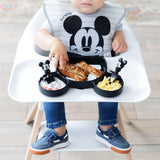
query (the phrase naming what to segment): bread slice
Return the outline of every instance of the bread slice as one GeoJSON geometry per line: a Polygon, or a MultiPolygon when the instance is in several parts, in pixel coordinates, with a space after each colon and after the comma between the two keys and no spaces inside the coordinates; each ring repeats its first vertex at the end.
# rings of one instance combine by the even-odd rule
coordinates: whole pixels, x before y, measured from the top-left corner
{"type": "Polygon", "coordinates": [[[82,68],[74,65],[70,63],[66,63],[68,64],[66,65],[64,70],[67,71],[74,73],[81,76],[88,76],[89,72],[82,68]]]}
{"type": "Polygon", "coordinates": [[[103,71],[96,69],[96,68],[89,65],[84,61],[82,61],[76,64],[76,65],[81,68],[87,71],[97,77],[99,77],[103,75],[105,73],[103,71]]]}
{"type": "Polygon", "coordinates": [[[69,77],[75,80],[76,81],[86,81],[89,79],[85,76],[82,76],[77,74],[70,71],[69,71],[62,69],[58,69],[61,74],[67,77],[69,77]]]}

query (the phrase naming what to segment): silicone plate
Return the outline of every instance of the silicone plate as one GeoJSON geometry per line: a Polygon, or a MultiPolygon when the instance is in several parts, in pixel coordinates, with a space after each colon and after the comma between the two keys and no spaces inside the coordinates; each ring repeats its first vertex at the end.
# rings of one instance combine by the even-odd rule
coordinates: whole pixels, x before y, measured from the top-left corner
{"type": "Polygon", "coordinates": [[[107,97],[113,97],[117,96],[122,92],[124,83],[121,77],[119,75],[118,79],[122,86],[120,89],[113,91],[109,91],[103,90],[97,87],[97,83],[103,80],[104,76],[109,77],[111,76],[111,74],[107,72],[107,63],[103,56],[93,56],[95,57],[87,56],[76,56],[72,54],[69,54],[69,62],[73,64],[75,64],[81,61],[85,61],[87,64],[92,65],[98,65],[100,66],[100,70],[101,70],[105,73],[101,77],[93,79],[94,80],[85,81],[79,82],[81,81],[76,81],[69,79],[58,72],[58,68],[55,72],[50,73],[49,78],[45,78],[48,76],[46,75],[45,75],[39,79],[39,88],[42,94],[46,95],[47,96],[54,97],[59,96],[65,94],[68,90],[70,88],[76,88],[80,89],[93,88],[96,93],[102,96],[107,97]],[[63,88],[58,90],[49,90],[45,89],[40,85],[42,80],[44,79],[50,83],[50,82],[54,81],[54,77],[56,77],[64,82],[67,85],[63,88]]]}

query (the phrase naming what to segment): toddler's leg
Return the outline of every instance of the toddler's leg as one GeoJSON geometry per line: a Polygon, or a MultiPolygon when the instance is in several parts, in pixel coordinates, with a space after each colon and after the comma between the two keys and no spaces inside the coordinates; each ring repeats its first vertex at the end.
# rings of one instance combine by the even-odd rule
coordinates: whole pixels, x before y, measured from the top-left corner
{"type": "Polygon", "coordinates": [[[46,154],[53,150],[60,148],[65,147],[68,145],[68,134],[65,125],[66,125],[66,121],[64,103],[62,102],[53,102],[47,103],[49,102],[45,103],[44,104],[44,109],[47,123],[46,124],[47,130],[42,137],[35,142],[30,146],[30,151],[32,154],[41,155],[46,154]]]}
{"type": "Polygon", "coordinates": [[[109,130],[107,129],[114,125],[117,124],[117,119],[118,103],[116,102],[100,102],[98,103],[99,115],[98,124],[104,131],[109,130]]]}
{"type": "Polygon", "coordinates": [[[117,123],[117,119],[118,103],[116,102],[99,102],[98,105],[99,109],[99,113],[98,126],[96,133],[96,139],[100,142],[104,144],[108,147],[114,151],[122,154],[126,154],[130,152],[131,150],[130,144],[127,142],[121,134],[117,127],[113,126],[117,123]]]}
{"type": "Polygon", "coordinates": [[[52,129],[53,129],[57,132],[59,136],[61,136],[65,133],[66,129],[66,126],[65,126],[67,122],[66,120],[65,111],[64,102],[46,102],[48,103],[44,103],[44,109],[46,117],[46,122],[47,120],[46,127],[52,129]]]}

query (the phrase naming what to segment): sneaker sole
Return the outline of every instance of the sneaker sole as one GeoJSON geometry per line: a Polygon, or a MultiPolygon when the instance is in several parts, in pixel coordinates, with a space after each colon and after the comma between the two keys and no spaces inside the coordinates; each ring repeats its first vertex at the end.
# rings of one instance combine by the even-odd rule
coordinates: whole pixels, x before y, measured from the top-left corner
{"type": "Polygon", "coordinates": [[[102,143],[112,150],[112,151],[122,154],[126,154],[130,153],[131,149],[131,147],[127,148],[128,149],[123,149],[116,147],[112,145],[102,138],[97,135],[95,137],[97,141],[101,142],[102,143]]]}
{"type": "Polygon", "coordinates": [[[29,151],[33,154],[38,155],[42,155],[50,153],[50,152],[55,150],[58,149],[66,147],[70,144],[69,143],[67,140],[67,142],[59,144],[57,144],[57,145],[52,147],[48,149],[41,150],[35,149],[30,146],[30,147],[29,151]]]}

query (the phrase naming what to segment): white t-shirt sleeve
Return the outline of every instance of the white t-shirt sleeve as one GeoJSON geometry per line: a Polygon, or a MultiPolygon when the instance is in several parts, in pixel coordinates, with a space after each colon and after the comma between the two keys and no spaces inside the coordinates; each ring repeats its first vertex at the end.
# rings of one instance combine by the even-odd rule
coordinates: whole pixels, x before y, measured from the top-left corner
{"type": "Polygon", "coordinates": [[[115,31],[121,31],[122,29],[122,23],[120,23],[116,26],[115,31]]]}
{"type": "Polygon", "coordinates": [[[41,28],[42,27],[48,31],[50,34],[52,32],[51,29],[50,25],[47,20],[42,24],[41,28]]]}

